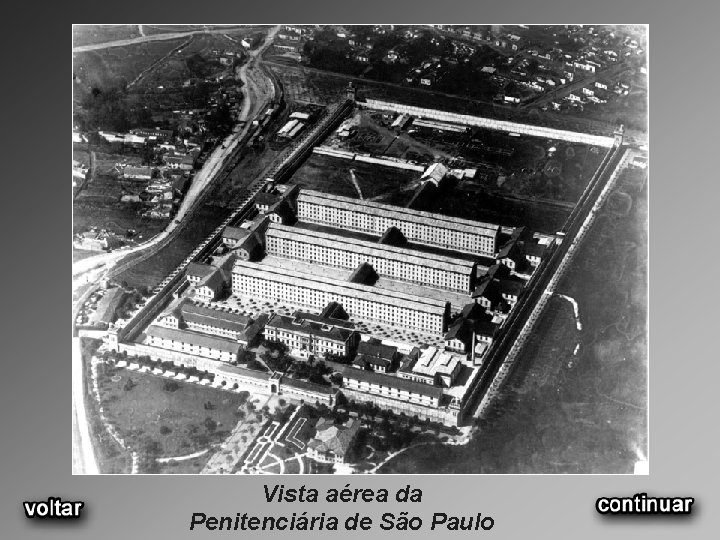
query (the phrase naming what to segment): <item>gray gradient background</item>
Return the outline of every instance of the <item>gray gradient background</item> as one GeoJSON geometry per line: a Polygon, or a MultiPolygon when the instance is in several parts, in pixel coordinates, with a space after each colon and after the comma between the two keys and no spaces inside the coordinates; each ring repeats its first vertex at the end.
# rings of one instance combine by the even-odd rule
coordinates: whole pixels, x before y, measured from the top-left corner
{"type": "MultiPolygon", "coordinates": [[[[209,1],[164,9],[156,2],[114,4],[116,11],[104,14],[101,3],[60,8],[63,17],[36,8],[31,24],[5,19],[4,36],[10,39],[4,74],[4,135],[10,139],[12,151],[5,153],[1,221],[9,249],[4,254],[2,347],[0,467],[0,538],[183,538],[191,535],[209,537],[208,532],[187,531],[192,511],[232,515],[239,510],[256,514],[329,513],[343,517],[358,511],[378,518],[383,511],[406,511],[426,517],[436,510],[460,515],[489,514],[495,518],[494,538],[596,538],[613,535],[623,538],[708,538],[718,529],[715,455],[718,445],[714,388],[718,373],[715,350],[717,292],[712,279],[717,259],[713,218],[717,217],[717,172],[708,166],[717,150],[711,124],[717,122],[716,106],[700,106],[717,100],[718,74],[710,51],[717,48],[717,9],[701,2],[613,2],[597,0],[579,7],[576,2],[496,2],[492,4],[444,2],[302,2],[283,7],[278,2],[234,3],[221,7],[209,1]],[[75,477],[71,476],[70,317],[70,197],[66,179],[70,121],[70,23],[139,21],[173,23],[222,22],[263,23],[650,23],[652,217],[651,290],[651,472],[650,476],[591,476],[225,477],[75,477]],[[276,481],[290,486],[309,485],[321,489],[333,486],[397,487],[409,483],[424,490],[422,505],[340,504],[268,505],[263,502],[262,483],[276,481]],[[644,491],[659,495],[696,496],[695,514],[691,519],[601,518],[594,510],[594,500],[600,495],[629,495],[644,491]],[[52,496],[86,500],[86,516],[77,523],[24,520],[20,502],[52,496]],[[41,14],[52,29],[39,24],[41,14]]],[[[333,533],[304,533],[304,537],[328,536],[333,533]]],[[[287,538],[293,533],[265,533],[287,538]]],[[[434,534],[424,529],[413,537],[434,534]]],[[[366,537],[383,533],[375,527],[366,537]]]]}

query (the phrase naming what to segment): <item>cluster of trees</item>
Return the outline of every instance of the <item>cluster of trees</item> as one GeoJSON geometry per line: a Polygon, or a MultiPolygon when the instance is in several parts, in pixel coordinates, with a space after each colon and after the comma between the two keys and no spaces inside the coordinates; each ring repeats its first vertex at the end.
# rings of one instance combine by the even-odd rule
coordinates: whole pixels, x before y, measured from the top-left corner
{"type": "Polygon", "coordinates": [[[328,386],[331,384],[324,378],[324,375],[331,373],[332,370],[321,361],[314,361],[316,362],[310,361],[304,362],[298,362],[293,365],[293,374],[299,378],[316,384],[328,386]]]}
{"type": "Polygon", "coordinates": [[[273,371],[285,372],[289,368],[292,363],[292,358],[285,354],[281,353],[274,353],[271,351],[267,350],[263,353],[262,358],[268,367],[273,371]]]}
{"type": "Polygon", "coordinates": [[[82,131],[90,131],[103,130],[124,132],[133,127],[153,125],[152,114],[150,110],[141,104],[131,105],[126,88],[122,87],[115,87],[105,88],[93,87],[80,101],[79,106],[74,109],[74,121],[82,131]]]}
{"type": "Polygon", "coordinates": [[[192,76],[197,78],[202,79],[221,68],[223,66],[217,61],[211,61],[204,58],[200,53],[196,53],[185,60],[186,67],[192,76]]]}

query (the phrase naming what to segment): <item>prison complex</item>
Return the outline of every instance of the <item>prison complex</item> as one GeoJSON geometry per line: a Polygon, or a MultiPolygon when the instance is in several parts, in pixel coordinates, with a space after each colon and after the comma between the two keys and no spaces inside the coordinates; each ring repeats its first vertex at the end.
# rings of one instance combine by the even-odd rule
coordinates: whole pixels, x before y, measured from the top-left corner
{"type": "Polygon", "coordinates": [[[266,252],[271,255],[348,269],[355,269],[363,263],[369,263],[380,276],[467,293],[473,288],[477,265],[474,261],[445,255],[372,242],[335,234],[278,224],[271,224],[266,231],[266,252]]]}
{"type": "Polygon", "coordinates": [[[369,201],[350,198],[309,190],[302,190],[297,197],[297,218],[302,221],[378,235],[383,235],[390,227],[395,227],[401,231],[407,240],[432,245],[463,252],[493,256],[496,251],[500,226],[420,211],[369,201]]]}

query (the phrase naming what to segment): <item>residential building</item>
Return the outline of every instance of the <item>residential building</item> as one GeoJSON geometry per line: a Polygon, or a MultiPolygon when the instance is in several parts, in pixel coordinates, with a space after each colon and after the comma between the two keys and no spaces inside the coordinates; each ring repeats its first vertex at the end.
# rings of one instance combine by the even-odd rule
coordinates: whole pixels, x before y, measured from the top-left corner
{"type": "Polygon", "coordinates": [[[320,462],[335,463],[346,463],[350,451],[360,429],[360,422],[356,419],[351,418],[343,425],[334,424],[331,419],[321,418],[314,427],[317,431],[315,436],[307,445],[307,456],[320,462]]]}
{"type": "Polygon", "coordinates": [[[352,364],[353,367],[370,370],[379,373],[386,373],[393,370],[397,359],[399,355],[397,347],[384,344],[374,337],[369,340],[360,342],[358,347],[357,354],[352,364]]]}

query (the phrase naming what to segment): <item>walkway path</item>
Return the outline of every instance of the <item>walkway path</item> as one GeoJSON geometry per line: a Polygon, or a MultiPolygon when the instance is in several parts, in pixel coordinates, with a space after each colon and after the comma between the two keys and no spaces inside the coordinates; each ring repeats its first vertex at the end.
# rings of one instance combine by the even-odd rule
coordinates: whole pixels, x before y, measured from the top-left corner
{"type": "Polygon", "coordinates": [[[72,455],[73,459],[73,474],[98,474],[99,470],[91,440],[85,406],[85,394],[83,390],[82,357],[79,337],[72,340],[72,391],[73,445],[72,455]]]}

